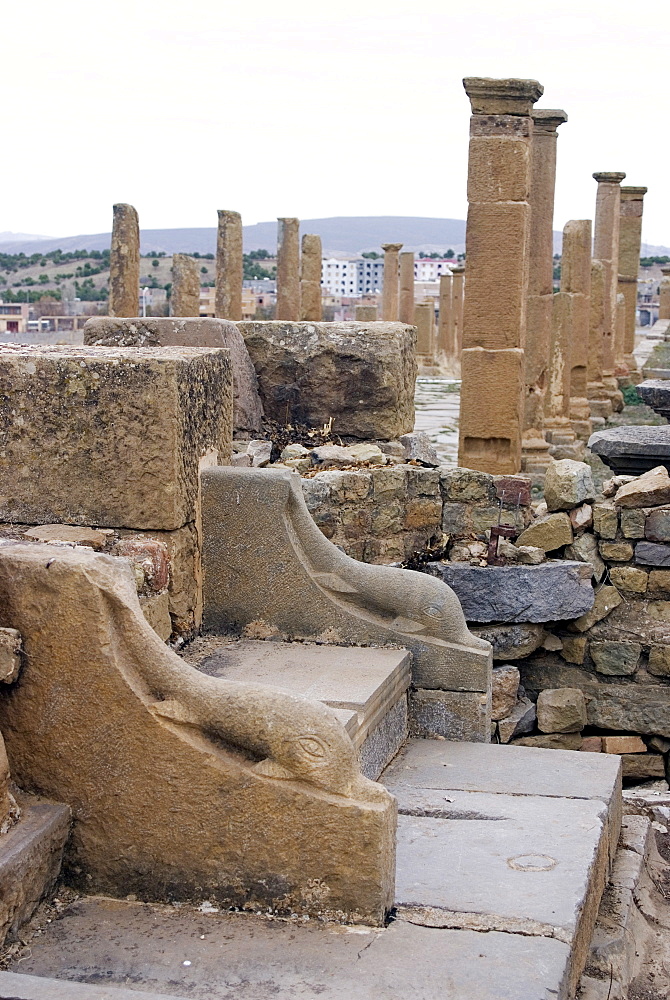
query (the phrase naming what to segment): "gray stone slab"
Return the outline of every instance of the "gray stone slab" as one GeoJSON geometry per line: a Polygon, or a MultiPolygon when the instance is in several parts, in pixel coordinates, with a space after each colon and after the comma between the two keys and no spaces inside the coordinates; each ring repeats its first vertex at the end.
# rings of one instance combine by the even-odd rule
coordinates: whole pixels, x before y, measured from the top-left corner
{"type": "Polygon", "coordinates": [[[659,465],[670,466],[670,426],[629,425],[595,432],[589,439],[589,448],[618,474],[639,475],[659,465]]]}
{"type": "MultiPolygon", "coordinates": [[[[242,996],[262,1000],[415,1000],[568,1000],[569,946],[555,938],[428,928],[398,919],[385,929],[273,920],[255,915],[201,913],[185,907],[179,909],[104,899],[88,899],[75,904],[32,943],[30,954],[21,961],[22,980],[37,976],[57,977],[71,984],[88,980],[105,983],[107,988],[129,984],[141,999],[143,990],[202,1000],[236,1000],[242,996]]],[[[104,993],[77,994],[72,989],[72,1000],[108,1000],[104,993]]],[[[27,994],[26,1000],[46,1000],[47,993],[27,994]]],[[[118,1000],[110,991],[109,1000],[118,1000]]]]}
{"type": "Polygon", "coordinates": [[[0,972],[0,1000],[187,1000],[171,992],[171,994],[157,993],[111,986],[99,986],[62,980],[4,972],[0,972]]]}
{"type": "Polygon", "coordinates": [[[637,391],[643,402],[650,406],[654,411],[667,418],[670,413],[670,382],[667,378],[661,379],[650,378],[640,383],[636,387],[637,391]]]}
{"type": "Polygon", "coordinates": [[[436,562],[427,564],[427,571],[450,586],[458,597],[467,621],[478,622],[546,622],[576,618],[588,611],[593,606],[594,595],[591,583],[591,567],[583,562],[556,560],[532,566],[479,567],[457,562],[448,563],[436,562]]]}
{"type": "Polygon", "coordinates": [[[640,565],[651,566],[666,567],[670,566],[670,545],[645,541],[641,541],[637,543],[635,550],[635,562],[640,565]]]}

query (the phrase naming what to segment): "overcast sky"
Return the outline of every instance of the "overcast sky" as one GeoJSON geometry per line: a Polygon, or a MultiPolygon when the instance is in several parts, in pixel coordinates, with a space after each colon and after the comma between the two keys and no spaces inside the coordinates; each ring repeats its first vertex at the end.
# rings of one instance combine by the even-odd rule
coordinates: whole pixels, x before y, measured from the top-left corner
{"type": "Polygon", "coordinates": [[[0,229],[61,236],[110,230],[113,201],[134,203],[143,228],[214,226],[217,208],[236,209],[247,224],[283,216],[392,215],[464,218],[469,106],[461,82],[464,75],[532,77],[545,85],[541,107],[565,109],[570,121],[560,128],[555,229],[571,218],[592,218],[596,187],[593,171],[626,171],[626,184],[646,186],[643,240],[670,246],[670,201],[668,197],[668,2],[505,0],[383,0],[189,0],[110,0],[27,0],[4,5],[2,84],[4,96],[0,229]]]}

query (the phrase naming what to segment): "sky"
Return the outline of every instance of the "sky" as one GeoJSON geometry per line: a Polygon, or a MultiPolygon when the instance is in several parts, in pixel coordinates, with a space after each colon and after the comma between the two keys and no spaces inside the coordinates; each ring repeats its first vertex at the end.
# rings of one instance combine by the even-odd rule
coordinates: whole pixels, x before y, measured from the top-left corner
{"type": "Polygon", "coordinates": [[[667,191],[669,133],[666,124],[670,6],[666,0],[648,0],[643,4],[565,0],[467,0],[383,0],[189,0],[110,0],[28,0],[4,6],[2,68],[4,137],[0,189],[0,230],[60,236],[109,231],[114,201],[135,204],[143,228],[215,226],[217,208],[240,210],[245,225],[284,216],[390,215],[465,218],[469,104],[461,83],[464,76],[537,78],[545,88],[537,107],[565,109],[570,120],[559,129],[555,229],[572,218],[593,218],[596,188],[593,171],[626,171],[626,184],[647,186],[642,240],[670,246],[670,202],[667,191]]]}

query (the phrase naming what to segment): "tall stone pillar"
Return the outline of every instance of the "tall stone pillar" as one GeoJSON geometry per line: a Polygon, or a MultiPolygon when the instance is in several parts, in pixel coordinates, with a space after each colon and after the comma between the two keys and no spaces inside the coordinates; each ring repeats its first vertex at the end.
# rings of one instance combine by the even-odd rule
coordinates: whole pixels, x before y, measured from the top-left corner
{"type": "Polygon", "coordinates": [[[643,199],[647,191],[646,187],[627,187],[620,187],[620,222],[618,291],[625,297],[626,307],[623,355],[626,366],[633,375],[634,381],[638,382],[641,378],[636,360],[634,356],[637,302],[637,290],[640,254],[643,207],[643,199]]]}
{"type": "Polygon", "coordinates": [[[196,261],[190,256],[183,254],[174,254],[172,260],[172,287],[170,303],[171,315],[175,317],[200,317],[200,277],[196,261]]]}
{"type": "Polygon", "coordinates": [[[614,345],[616,328],[616,299],[618,291],[619,245],[620,217],[620,184],[626,175],[622,172],[602,172],[593,174],[594,179],[598,182],[594,238],[594,258],[602,261],[605,269],[605,278],[603,344],[603,382],[614,409],[620,410],[624,404],[615,375],[614,345]]]}
{"type": "Polygon", "coordinates": [[[660,282],[659,287],[659,310],[658,319],[670,319],[670,266],[662,266],[661,270],[663,277],[660,282]]]}
{"type": "Polygon", "coordinates": [[[451,364],[456,360],[456,352],[453,337],[454,326],[452,319],[452,293],[453,277],[450,273],[440,275],[439,298],[439,320],[437,342],[437,352],[451,364]]]}
{"type": "Polygon", "coordinates": [[[532,107],[544,90],[535,80],[466,78],[463,83],[471,103],[468,190],[469,204],[466,235],[466,291],[464,299],[461,401],[460,405],[459,460],[460,466],[496,474],[520,472],[524,401],[524,351],[528,286],[528,254],[530,227],[530,204],[532,107]]]}
{"type": "Polygon", "coordinates": [[[587,392],[591,414],[592,426],[596,429],[602,426],[613,411],[612,402],[603,381],[603,372],[605,293],[605,284],[606,270],[602,261],[593,259],[591,263],[591,291],[587,377],[587,392]]]}
{"type": "Polygon", "coordinates": [[[456,358],[460,359],[463,343],[463,327],[464,305],[465,279],[465,266],[462,264],[458,264],[452,267],[452,312],[451,316],[452,330],[450,338],[454,345],[456,358]]]}
{"type": "Polygon", "coordinates": [[[295,218],[278,218],[277,282],[276,319],[281,320],[296,321],[300,320],[300,261],[299,220],[295,218]]]}
{"type": "Polygon", "coordinates": [[[629,376],[629,369],[625,362],[624,351],[626,327],[626,302],[625,295],[620,291],[617,296],[617,303],[614,350],[615,358],[615,370],[618,372],[622,370],[629,376]]]}
{"type": "Polygon", "coordinates": [[[301,297],[301,319],[308,321],[318,322],[322,320],[322,294],[321,289],[322,267],[322,245],[320,236],[313,234],[304,234],[302,238],[301,273],[300,293],[301,297]]]}
{"type": "Polygon", "coordinates": [[[237,212],[224,210],[218,210],[218,221],[216,266],[215,317],[236,321],[242,320],[243,251],[243,235],[241,215],[237,212]]]}
{"type": "Polygon", "coordinates": [[[414,256],[413,252],[404,252],[399,255],[399,320],[404,323],[412,325],[414,321],[414,256]]]}
{"type": "Polygon", "coordinates": [[[399,317],[399,252],[402,247],[403,243],[389,243],[381,245],[385,255],[384,259],[382,301],[382,321],[397,321],[399,317]]]}
{"type": "Polygon", "coordinates": [[[578,439],[588,441],[592,431],[589,402],[587,396],[587,380],[590,316],[592,224],[590,220],[574,220],[567,223],[563,232],[561,278],[561,292],[570,295],[570,398],[569,415],[572,429],[578,439]]]}
{"type": "Polygon", "coordinates": [[[551,346],[553,282],[553,227],[556,162],[557,128],[567,120],[567,114],[561,110],[533,109],[533,134],[531,154],[529,275],[528,284],[527,319],[524,365],[525,377],[524,422],[522,450],[522,466],[524,471],[541,474],[550,465],[549,445],[543,434],[547,371],[551,346]]]}
{"type": "Polygon", "coordinates": [[[123,317],[134,317],[138,315],[139,307],[140,253],[140,237],[138,213],[134,207],[128,204],[121,203],[113,205],[113,224],[111,240],[108,311],[110,316],[123,317]]]}
{"type": "Polygon", "coordinates": [[[413,323],[417,329],[416,353],[421,364],[426,367],[430,367],[433,361],[435,342],[434,307],[433,300],[416,303],[414,308],[413,323]]]}

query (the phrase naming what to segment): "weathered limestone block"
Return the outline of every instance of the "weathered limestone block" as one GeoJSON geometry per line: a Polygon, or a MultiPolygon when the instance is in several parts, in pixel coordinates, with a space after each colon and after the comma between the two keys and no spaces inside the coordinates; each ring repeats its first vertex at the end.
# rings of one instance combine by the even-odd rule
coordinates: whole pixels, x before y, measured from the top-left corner
{"type": "Polygon", "coordinates": [[[91,552],[26,544],[0,547],[0,615],[22,632],[28,653],[21,683],[0,694],[0,720],[17,782],[73,804],[74,822],[68,865],[69,883],[95,893],[125,896],[130,892],[145,900],[215,900],[222,904],[324,917],[338,913],[350,921],[380,924],[393,900],[395,804],[386,790],[361,776],[353,743],[337,716],[326,706],[266,686],[211,677],[188,665],[160,641],[141,615],[130,567],[117,558],[91,552]]]}
{"type": "Polygon", "coordinates": [[[591,505],[585,503],[578,507],[573,509],[568,512],[573,529],[576,532],[584,531],[592,527],[593,521],[593,509],[591,505]]]}
{"type": "Polygon", "coordinates": [[[532,736],[527,736],[513,740],[512,743],[517,746],[523,746],[536,747],[544,749],[552,749],[577,751],[584,750],[584,741],[579,732],[571,732],[569,733],[554,733],[532,736]]]}
{"type": "Polygon", "coordinates": [[[620,487],[615,496],[614,503],[618,508],[645,507],[652,507],[670,503],[670,477],[665,466],[658,466],[627,484],[620,487]]]}
{"type": "Polygon", "coordinates": [[[637,282],[640,256],[643,207],[643,198],[647,191],[646,187],[621,187],[620,192],[619,252],[618,265],[618,289],[624,296],[626,304],[625,313],[624,354],[626,362],[634,371],[637,367],[633,354],[635,343],[637,297],[637,282]]]}
{"type": "Polygon", "coordinates": [[[491,716],[492,722],[507,718],[513,710],[517,702],[520,675],[517,668],[510,665],[494,668],[492,675],[492,695],[491,716]]]}
{"type": "Polygon", "coordinates": [[[478,567],[463,563],[435,562],[426,564],[426,571],[447,583],[457,594],[467,620],[474,622],[531,622],[539,623],[569,619],[592,608],[595,595],[590,583],[591,568],[584,563],[556,561],[533,566],[478,567]]]}
{"type": "Polygon", "coordinates": [[[400,645],[413,652],[413,681],[418,688],[486,694],[490,686],[491,646],[468,631],[458,599],[448,587],[424,574],[382,566],[373,566],[351,559],[322,535],[305,505],[299,478],[286,470],[208,469],[202,475],[203,505],[205,624],[209,630],[240,629],[257,622],[267,623],[281,635],[345,644],[400,645]]]}
{"type": "Polygon", "coordinates": [[[636,671],[638,665],[642,647],[640,643],[630,642],[620,642],[613,639],[589,643],[589,652],[594,662],[596,671],[603,674],[612,675],[630,675],[636,671]]]}
{"type": "Polygon", "coordinates": [[[299,219],[294,217],[278,218],[277,263],[277,296],[275,316],[277,320],[297,322],[300,318],[300,256],[299,219]]]}
{"type": "Polygon", "coordinates": [[[536,706],[526,697],[522,697],[516,704],[510,715],[506,718],[499,721],[497,726],[498,734],[501,743],[509,743],[513,738],[532,731],[535,727],[536,719],[536,706]]]}
{"type": "Polygon", "coordinates": [[[573,532],[570,519],[565,512],[557,512],[540,517],[524,530],[517,540],[518,545],[539,547],[546,552],[550,552],[569,544],[573,542],[573,532]]]}
{"type": "Polygon", "coordinates": [[[399,318],[399,252],[404,244],[400,243],[387,243],[381,245],[384,252],[384,263],[381,310],[381,319],[386,322],[397,322],[399,318]]]}
{"type": "Polygon", "coordinates": [[[516,624],[496,624],[471,628],[473,633],[486,640],[492,644],[494,661],[520,659],[529,655],[542,645],[547,635],[541,624],[525,623],[516,624]]]}
{"type": "Polygon", "coordinates": [[[593,508],[594,532],[602,538],[609,539],[615,539],[618,531],[618,513],[612,502],[605,502],[601,503],[596,503],[593,508]]]}
{"type": "Polygon", "coordinates": [[[200,317],[200,277],[195,259],[185,254],[174,254],[172,260],[172,288],[170,301],[171,313],[173,317],[200,317]]]}
{"type": "Polygon", "coordinates": [[[239,324],[257,374],[260,393],[266,416],[281,423],[301,423],[319,427],[331,421],[334,433],[369,440],[392,440],[413,430],[416,365],[414,354],[414,327],[396,324],[246,322],[239,324]]]}
{"type": "Polygon", "coordinates": [[[548,469],[545,477],[544,496],[548,511],[568,511],[589,500],[593,500],[596,494],[592,473],[590,468],[587,464],[566,459],[552,462],[548,469]]]}
{"type": "Polygon", "coordinates": [[[596,582],[600,582],[606,571],[606,567],[604,562],[599,553],[597,540],[595,536],[586,532],[575,538],[572,544],[566,547],[564,555],[566,559],[576,560],[590,564],[593,571],[593,576],[596,582]]]}
{"type": "Polygon", "coordinates": [[[643,740],[638,736],[604,736],[602,739],[602,752],[620,754],[646,753],[646,746],[643,740]]]}
{"type": "Polygon", "coordinates": [[[650,596],[665,596],[670,595],[670,571],[666,570],[650,570],[648,580],[648,589],[650,596]]]}
{"type": "Polygon", "coordinates": [[[571,623],[569,627],[574,631],[585,632],[598,622],[608,616],[612,610],[620,604],[622,599],[615,587],[611,586],[603,586],[595,592],[595,597],[591,609],[571,623]]]}
{"type": "Polygon", "coordinates": [[[600,554],[605,561],[620,562],[627,562],[633,558],[634,548],[632,544],[628,541],[610,541],[602,540],[598,546],[600,554]]]}
{"type": "Polygon", "coordinates": [[[377,305],[356,305],[354,310],[355,320],[356,322],[367,323],[377,321],[377,305]]]}
{"type": "Polygon", "coordinates": [[[665,765],[663,756],[659,754],[645,753],[646,754],[622,754],[622,778],[638,782],[653,779],[665,778],[665,765]]]}
{"type": "Polygon", "coordinates": [[[670,646],[661,644],[655,644],[651,646],[648,662],[648,671],[654,675],[670,677],[670,646]]]}
{"type": "Polygon", "coordinates": [[[134,318],[130,320],[116,320],[105,317],[94,317],[86,321],[84,328],[84,344],[119,347],[169,347],[178,346],[208,348],[227,348],[231,355],[234,394],[233,401],[233,418],[235,430],[255,432],[261,430],[263,414],[255,371],[241,333],[235,324],[224,320],[208,318],[196,319],[134,318]]]}
{"type": "Polygon", "coordinates": [[[484,693],[457,692],[418,688],[410,693],[410,736],[431,739],[449,734],[448,739],[460,742],[489,742],[491,721],[490,710],[490,701],[484,693]]]}
{"type": "Polygon", "coordinates": [[[545,733],[569,733],[582,731],[587,722],[587,716],[585,699],[581,690],[574,688],[561,688],[557,689],[546,689],[540,692],[537,702],[537,716],[538,728],[545,733]]]}
{"type": "Polygon", "coordinates": [[[577,636],[573,637],[565,636],[562,640],[562,648],[560,652],[561,657],[570,663],[579,664],[583,664],[585,659],[588,641],[586,637],[582,636],[577,636]]]}
{"type": "Polygon", "coordinates": [[[61,524],[50,524],[40,526],[24,531],[24,536],[40,541],[57,541],[86,546],[96,550],[103,549],[108,540],[108,534],[104,531],[87,527],[61,524]]]}
{"type": "Polygon", "coordinates": [[[433,300],[415,303],[412,322],[417,330],[416,351],[419,356],[429,359],[433,358],[435,351],[435,329],[433,300]]]}
{"type": "Polygon", "coordinates": [[[0,436],[0,519],[37,525],[57,521],[77,524],[169,530],[180,527],[196,517],[201,462],[227,462],[231,448],[232,372],[227,352],[192,348],[6,347],[0,348],[0,393],[5,399],[0,436]]]}
{"type": "Polygon", "coordinates": [[[216,268],[215,313],[218,318],[236,321],[242,320],[243,254],[243,232],[241,216],[237,211],[219,210],[218,217],[216,268]]]}
{"type": "Polygon", "coordinates": [[[610,567],[610,579],[613,585],[619,590],[631,593],[642,594],[646,592],[648,584],[648,578],[649,574],[644,570],[635,567],[625,566],[619,567],[610,567]]]}
{"type": "Polygon", "coordinates": [[[321,237],[314,234],[304,234],[302,238],[301,273],[300,289],[301,299],[301,319],[307,321],[318,322],[322,321],[322,293],[321,289],[322,267],[322,250],[321,237]]]}
{"type": "Polygon", "coordinates": [[[110,316],[134,316],[138,313],[139,299],[140,255],[140,236],[138,214],[133,206],[121,203],[113,205],[113,224],[111,242],[108,310],[110,316]]]}
{"type": "Polygon", "coordinates": [[[416,461],[425,466],[430,467],[437,467],[440,463],[437,453],[434,446],[430,440],[429,435],[424,431],[420,431],[402,435],[399,439],[404,451],[404,457],[407,462],[416,461]]]}
{"type": "Polygon", "coordinates": [[[442,471],[440,475],[440,483],[445,500],[467,502],[472,501],[489,500],[495,502],[496,498],[496,490],[494,477],[488,473],[462,468],[456,468],[442,471]]]}
{"type": "Polygon", "coordinates": [[[621,530],[625,538],[634,539],[640,539],[645,537],[645,514],[643,509],[629,508],[622,508],[619,514],[621,530]]]}
{"type": "Polygon", "coordinates": [[[524,351],[517,348],[491,350],[481,347],[465,348],[461,353],[461,369],[462,373],[459,432],[459,465],[494,474],[516,473],[520,470],[521,432],[523,409],[523,375],[524,351]],[[489,406],[482,406],[483,399],[491,402],[489,406]]]}
{"type": "Polygon", "coordinates": [[[649,541],[660,542],[670,542],[670,507],[657,508],[648,512],[645,523],[644,535],[649,541]]]}
{"type": "Polygon", "coordinates": [[[414,252],[404,252],[399,254],[399,299],[398,318],[401,323],[414,324],[414,309],[415,305],[414,296],[414,252]]]}

